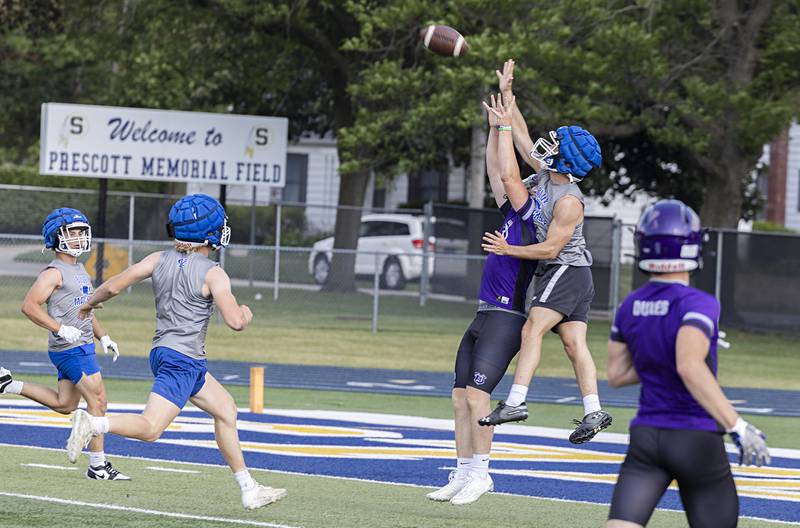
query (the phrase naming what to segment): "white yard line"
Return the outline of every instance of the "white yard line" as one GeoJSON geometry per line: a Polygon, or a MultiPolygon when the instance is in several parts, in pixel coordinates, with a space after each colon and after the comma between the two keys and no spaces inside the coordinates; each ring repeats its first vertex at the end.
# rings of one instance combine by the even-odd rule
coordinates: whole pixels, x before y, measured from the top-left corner
{"type": "Polygon", "coordinates": [[[155,466],[149,466],[144,469],[165,472],[169,472],[189,474],[200,474],[200,471],[191,470],[187,470],[174,468],[170,468],[155,466]]]}
{"type": "Polygon", "coordinates": [[[0,491],[0,496],[54,503],[59,504],[129,512],[166,517],[233,524],[255,526],[273,528],[299,528],[286,525],[266,522],[195,515],[146,509],[123,506],[111,504],[95,503],[91,503],[80,501],[63,499],[54,497],[42,496],[4,492],[0,491]]]}
{"type": "Polygon", "coordinates": [[[73,471],[77,471],[77,467],[69,467],[53,465],[33,463],[22,463],[21,466],[38,468],[51,469],[62,470],[73,471]]]}

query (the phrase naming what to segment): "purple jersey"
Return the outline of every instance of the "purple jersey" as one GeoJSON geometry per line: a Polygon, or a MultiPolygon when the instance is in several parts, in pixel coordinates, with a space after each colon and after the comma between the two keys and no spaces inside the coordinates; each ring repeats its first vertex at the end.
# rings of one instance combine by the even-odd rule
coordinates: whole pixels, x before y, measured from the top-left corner
{"type": "MultiPolygon", "coordinates": [[[[510,256],[489,254],[483,269],[479,298],[482,301],[497,307],[524,313],[526,292],[536,267],[537,261],[520,259],[510,256]]],[[[519,211],[515,211],[508,200],[499,208],[504,217],[504,223],[499,230],[510,245],[528,245],[536,243],[535,225],[532,218],[534,205],[533,199],[529,197],[527,201],[519,211]]]]}
{"type": "Polygon", "coordinates": [[[642,425],[668,429],[683,429],[719,431],[718,425],[708,413],[691,395],[678,374],[676,364],[676,342],[679,329],[685,325],[693,326],[703,331],[710,340],[710,346],[706,362],[716,377],[719,303],[713,296],[679,282],[661,281],[654,279],[630,294],[621,305],[611,330],[610,340],[626,343],[641,383],[638,413],[630,426],[642,425]]]}

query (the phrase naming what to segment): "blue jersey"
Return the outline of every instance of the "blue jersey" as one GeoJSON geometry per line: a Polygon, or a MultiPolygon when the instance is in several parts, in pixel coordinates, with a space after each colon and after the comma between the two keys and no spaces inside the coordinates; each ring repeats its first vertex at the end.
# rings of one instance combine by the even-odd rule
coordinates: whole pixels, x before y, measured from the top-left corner
{"type": "Polygon", "coordinates": [[[717,351],[719,303],[713,296],[679,282],[652,280],[629,295],[621,305],[611,330],[610,340],[626,343],[632,357],[635,369],[641,381],[641,387],[638,412],[630,426],[643,425],[667,429],[684,429],[718,431],[719,426],[703,407],[691,395],[678,374],[676,364],[676,341],[678,332],[682,326],[692,326],[701,330],[710,339],[710,346],[706,362],[716,377],[717,367],[717,351]]]}
{"type": "MultiPolygon", "coordinates": [[[[524,313],[526,292],[536,267],[537,261],[520,259],[510,256],[489,254],[485,263],[483,270],[479,297],[481,301],[497,307],[524,313]]],[[[535,225],[532,218],[534,207],[533,199],[529,197],[527,201],[519,211],[515,211],[510,202],[506,201],[500,209],[504,217],[504,223],[499,230],[510,245],[528,245],[536,243],[535,225]]]]}

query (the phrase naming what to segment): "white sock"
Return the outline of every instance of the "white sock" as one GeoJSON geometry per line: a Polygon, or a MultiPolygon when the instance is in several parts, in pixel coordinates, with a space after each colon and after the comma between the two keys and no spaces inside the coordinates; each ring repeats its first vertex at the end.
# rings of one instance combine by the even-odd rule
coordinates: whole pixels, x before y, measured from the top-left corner
{"type": "Polygon", "coordinates": [[[583,398],[584,412],[584,416],[594,412],[600,411],[601,407],[599,397],[597,394],[589,394],[583,398]]]}
{"type": "Polygon", "coordinates": [[[89,465],[93,467],[99,467],[104,466],[106,462],[105,455],[104,451],[100,451],[98,452],[89,452],[89,465]]]}
{"type": "Polygon", "coordinates": [[[471,472],[474,475],[476,475],[482,478],[486,478],[488,475],[488,471],[490,456],[490,454],[474,454],[472,459],[471,472]]]}
{"type": "Polygon", "coordinates": [[[460,456],[457,460],[457,464],[456,473],[454,478],[466,478],[471,468],[472,464],[472,457],[460,458],[460,456]]]}
{"type": "Polygon", "coordinates": [[[23,385],[23,381],[13,380],[7,384],[3,392],[9,394],[13,394],[20,395],[22,391],[23,385]]]}
{"type": "Polygon", "coordinates": [[[234,477],[236,481],[239,485],[242,491],[245,491],[254,488],[257,484],[255,480],[251,476],[248,470],[247,469],[234,473],[234,477]]]}
{"type": "Polygon", "coordinates": [[[528,387],[523,385],[512,384],[508,397],[506,400],[506,405],[513,406],[518,406],[525,402],[527,395],[528,391],[528,387]]]}
{"type": "Polygon", "coordinates": [[[107,417],[91,417],[94,433],[98,435],[107,433],[109,430],[109,423],[107,417]]]}

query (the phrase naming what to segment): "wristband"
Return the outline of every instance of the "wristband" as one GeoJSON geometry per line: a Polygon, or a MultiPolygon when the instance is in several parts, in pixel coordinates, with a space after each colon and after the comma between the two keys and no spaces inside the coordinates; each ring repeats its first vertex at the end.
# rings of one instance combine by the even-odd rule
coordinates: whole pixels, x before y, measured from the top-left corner
{"type": "Polygon", "coordinates": [[[495,127],[499,132],[506,131],[512,131],[512,126],[510,125],[496,125],[495,127]]]}

